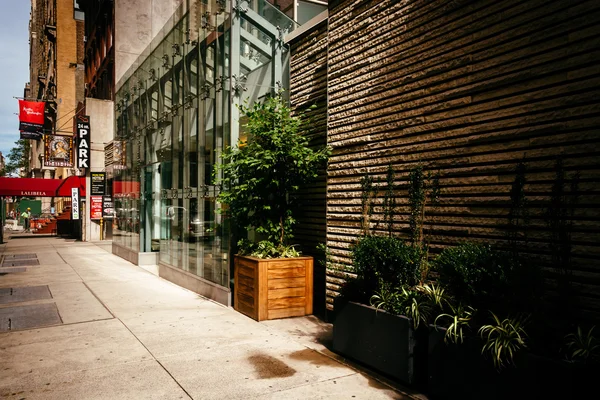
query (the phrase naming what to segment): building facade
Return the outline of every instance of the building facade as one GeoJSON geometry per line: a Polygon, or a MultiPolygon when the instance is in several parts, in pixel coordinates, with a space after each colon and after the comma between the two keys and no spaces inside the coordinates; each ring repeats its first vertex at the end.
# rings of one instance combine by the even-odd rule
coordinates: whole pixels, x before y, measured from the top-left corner
{"type": "MultiPolygon", "coordinates": [[[[327,142],[334,150],[327,170],[326,241],[336,267],[328,269],[326,278],[328,310],[347,278],[353,276],[350,247],[362,233],[361,179],[368,174],[377,186],[385,184],[387,168],[391,165],[396,175],[396,211],[394,217],[394,233],[408,239],[407,172],[419,164],[428,172],[440,172],[440,205],[427,209],[426,233],[431,254],[466,240],[508,247],[508,229],[511,206],[511,189],[519,162],[525,164],[525,194],[528,216],[526,233],[519,236],[519,247],[540,264],[550,285],[559,272],[555,265],[556,246],[569,246],[569,271],[581,314],[589,319],[600,320],[599,227],[597,201],[600,143],[598,109],[598,18],[594,1],[567,2],[542,0],[520,2],[470,1],[390,1],[338,0],[329,2],[328,16],[291,40],[291,65],[306,66],[315,72],[292,73],[292,96],[302,103],[312,96],[326,92],[327,106],[322,115],[327,119],[327,142]],[[569,237],[558,242],[547,215],[559,197],[567,204],[573,204],[569,237]],[[316,70],[315,62],[325,59],[327,64],[316,70]],[[556,197],[561,184],[564,194],[556,197]]],[[[384,232],[383,193],[377,193],[371,223],[372,232],[384,232]]]]}
{"type": "MultiPolygon", "coordinates": [[[[52,179],[63,179],[76,173],[73,158],[65,160],[56,167],[49,160],[47,148],[52,142],[45,137],[58,136],[56,143],[68,143],[73,139],[74,125],[74,116],[84,100],[84,90],[83,15],[77,8],[74,0],[31,0],[31,13],[29,26],[30,34],[30,81],[24,93],[28,99],[46,102],[44,134],[44,140],[31,140],[31,145],[28,176],[32,177],[52,179]]],[[[49,198],[43,198],[42,212],[49,213],[53,202],[49,198]]],[[[58,204],[56,209],[61,210],[62,206],[58,204]]]]}
{"type": "MultiPolygon", "coordinates": [[[[220,189],[214,183],[215,165],[219,163],[224,149],[237,143],[245,134],[238,106],[245,102],[259,101],[281,89],[289,90],[289,48],[283,38],[299,26],[284,11],[291,16],[298,10],[304,10],[298,2],[253,1],[191,1],[182,3],[152,42],[117,81],[115,101],[115,138],[110,148],[110,163],[116,214],[113,236],[113,252],[139,264],[148,258],[157,262],[161,276],[224,304],[230,304],[232,254],[231,229],[225,213],[215,201],[220,189]]],[[[326,8],[323,2],[315,2],[316,10],[321,11],[326,8]]],[[[117,28],[115,42],[118,50],[120,41],[117,28]]]]}

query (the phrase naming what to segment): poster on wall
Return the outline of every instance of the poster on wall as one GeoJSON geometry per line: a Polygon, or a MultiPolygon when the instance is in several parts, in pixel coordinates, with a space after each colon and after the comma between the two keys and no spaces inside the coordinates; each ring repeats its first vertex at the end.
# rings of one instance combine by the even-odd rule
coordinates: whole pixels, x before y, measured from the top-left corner
{"type": "Polygon", "coordinates": [[[90,196],[90,219],[93,220],[98,220],[102,219],[103,215],[103,197],[101,196],[90,196]]]}
{"type": "Polygon", "coordinates": [[[51,167],[73,167],[73,138],[69,136],[47,135],[44,139],[44,166],[51,167]]]}
{"type": "Polygon", "coordinates": [[[113,141],[113,168],[116,170],[121,170],[126,169],[126,141],[113,141]]]}
{"type": "Polygon", "coordinates": [[[78,220],[79,218],[79,188],[72,188],[72,193],[71,197],[72,205],[71,203],[72,208],[71,219],[74,220],[78,220]]]}
{"type": "Polygon", "coordinates": [[[91,172],[90,174],[91,186],[91,190],[90,195],[97,195],[101,196],[106,194],[105,192],[105,188],[106,176],[105,172],[91,172]]]}
{"type": "Polygon", "coordinates": [[[90,134],[90,120],[89,116],[81,116],[76,116],[77,124],[77,168],[83,169],[90,168],[90,134]]]}

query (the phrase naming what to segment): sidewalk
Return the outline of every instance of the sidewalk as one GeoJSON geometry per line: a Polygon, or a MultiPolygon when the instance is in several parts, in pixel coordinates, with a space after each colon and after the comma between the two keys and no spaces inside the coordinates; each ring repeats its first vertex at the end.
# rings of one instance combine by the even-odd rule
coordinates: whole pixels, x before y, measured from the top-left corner
{"type": "Polygon", "coordinates": [[[2,258],[0,269],[0,398],[17,399],[343,399],[406,399],[410,396],[356,370],[326,348],[331,333],[330,326],[313,317],[298,318],[258,323],[231,309],[215,303],[157,277],[149,272],[107,252],[107,246],[50,237],[22,238],[15,235],[0,247],[2,258]]]}

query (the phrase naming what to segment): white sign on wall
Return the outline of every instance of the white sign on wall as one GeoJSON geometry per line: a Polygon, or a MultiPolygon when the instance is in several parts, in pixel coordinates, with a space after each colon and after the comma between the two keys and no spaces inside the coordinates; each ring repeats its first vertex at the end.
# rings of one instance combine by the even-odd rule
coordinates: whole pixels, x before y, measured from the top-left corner
{"type": "Polygon", "coordinates": [[[79,210],[79,188],[72,188],[72,206],[71,204],[72,210],[72,220],[76,220],[80,219],[79,210]]]}

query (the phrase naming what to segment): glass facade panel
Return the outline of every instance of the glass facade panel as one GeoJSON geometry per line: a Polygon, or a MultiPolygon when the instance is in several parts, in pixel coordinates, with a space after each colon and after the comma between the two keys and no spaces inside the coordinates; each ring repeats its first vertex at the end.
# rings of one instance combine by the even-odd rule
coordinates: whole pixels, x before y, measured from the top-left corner
{"type": "Polygon", "coordinates": [[[209,24],[198,27],[198,41],[190,40],[188,34],[193,27],[187,14],[168,31],[160,34],[164,39],[152,47],[126,75],[127,79],[117,92],[115,104],[116,139],[127,142],[126,168],[115,172],[113,185],[116,211],[114,242],[120,245],[140,252],[159,252],[159,262],[181,269],[225,288],[230,288],[230,227],[225,214],[220,212],[216,198],[220,189],[213,184],[213,171],[224,149],[238,140],[240,127],[238,105],[243,102],[259,101],[287,83],[285,60],[287,51],[281,40],[283,34],[293,28],[293,22],[263,0],[251,2],[246,9],[257,12],[236,10],[228,0],[223,11],[213,1],[202,5],[202,12],[209,24]]]}

